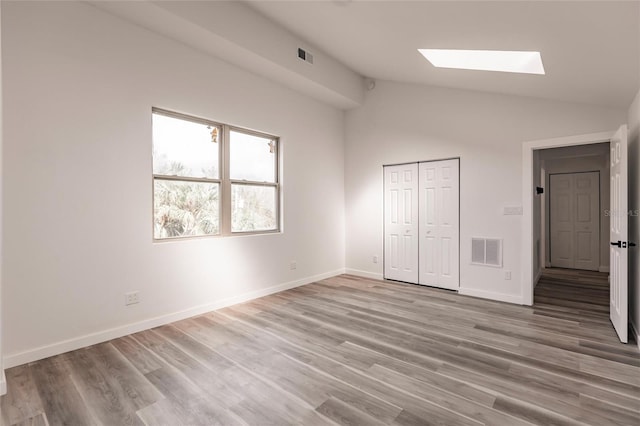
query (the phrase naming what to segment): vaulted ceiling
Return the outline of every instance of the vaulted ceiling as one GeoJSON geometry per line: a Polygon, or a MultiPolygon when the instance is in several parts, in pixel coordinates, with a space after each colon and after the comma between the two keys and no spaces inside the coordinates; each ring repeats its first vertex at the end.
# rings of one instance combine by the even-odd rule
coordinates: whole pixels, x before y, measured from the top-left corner
{"type": "Polygon", "coordinates": [[[352,108],[362,103],[364,98],[363,78],[526,96],[627,109],[637,92],[640,80],[640,1],[426,1],[368,0],[274,1],[268,0],[198,1],[192,0],[119,2],[115,1],[88,0],[92,5],[142,26],[340,108],[352,108]],[[510,50],[540,51],[546,75],[520,74],[435,68],[418,52],[419,48],[510,50]],[[314,54],[315,62],[311,65],[297,58],[297,47],[304,47],[314,54]]]}
{"type": "Polygon", "coordinates": [[[624,108],[628,107],[638,89],[640,70],[639,2],[635,1],[396,1],[335,1],[246,1],[252,8],[333,57],[361,75],[370,78],[536,97],[624,108]],[[532,50],[541,52],[546,75],[528,75],[443,69],[435,68],[418,53],[417,48],[481,49],[498,50],[532,50]]]}

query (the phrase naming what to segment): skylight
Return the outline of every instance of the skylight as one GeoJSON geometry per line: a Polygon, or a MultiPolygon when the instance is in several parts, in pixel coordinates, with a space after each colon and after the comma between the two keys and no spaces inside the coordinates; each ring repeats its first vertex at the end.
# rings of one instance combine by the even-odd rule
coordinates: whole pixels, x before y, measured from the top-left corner
{"type": "Polygon", "coordinates": [[[436,67],[443,68],[508,72],[516,73],[539,74],[545,74],[540,54],[540,52],[534,51],[505,51],[483,50],[461,50],[439,49],[418,49],[419,52],[436,67]]]}

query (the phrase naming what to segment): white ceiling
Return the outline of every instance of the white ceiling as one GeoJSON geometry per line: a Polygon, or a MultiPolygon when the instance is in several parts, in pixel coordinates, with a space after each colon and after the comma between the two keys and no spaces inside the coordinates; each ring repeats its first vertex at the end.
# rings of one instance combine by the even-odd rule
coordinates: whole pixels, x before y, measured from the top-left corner
{"type": "Polygon", "coordinates": [[[439,1],[354,1],[344,0],[322,1],[264,1],[246,1],[252,8],[336,59],[363,76],[378,79],[545,98],[615,107],[628,108],[637,91],[640,78],[640,17],[638,1],[525,1],[439,1]],[[419,54],[417,48],[442,48],[540,51],[546,72],[545,76],[491,72],[436,69],[419,54]]]}

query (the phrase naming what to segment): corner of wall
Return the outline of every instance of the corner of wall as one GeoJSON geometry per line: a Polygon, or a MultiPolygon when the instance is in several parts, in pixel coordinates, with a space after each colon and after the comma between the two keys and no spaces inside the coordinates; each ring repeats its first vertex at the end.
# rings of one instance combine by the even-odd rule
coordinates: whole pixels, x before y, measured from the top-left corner
{"type": "Polygon", "coordinates": [[[384,275],[381,273],[375,273],[356,269],[348,268],[346,268],[345,273],[348,274],[360,277],[371,279],[382,280],[384,279],[384,275]]]}
{"type": "Polygon", "coordinates": [[[537,271],[534,278],[534,284],[533,282],[534,288],[538,285],[538,284],[543,272],[544,268],[540,267],[537,271]]]}
{"type": "MultiPolygon", "coordinates": [[[[2,161],[3,139],[2,134],[3,133],[2,120],[3,111],[2,106],[2,52],[0,46],[0,395],[4,395],[6,392],[6,381],[3,364],[2,339],[3,334],[2,327],[2,281],[1,277],[2,273],[2,215],[2,169],[1,165],[2,161]]],[[[1,33],[1,8],[2,6],[0,1],[0,35],[1,33]]]]}
{"type": "MultiPolygon", "coordinates": [[[[640,207],[640,185],[636,182],[640,182],[640,89],[629,108],[627,124],[629,131],[629,161],[628,177],[629,185],[628,189],[629,193],[629,210],[637,212],[640,207]]],[[[629,261],[629,274],[628,278],[629,286],[629,320],[633,334],[640,349],[640,261],[638,261],[637,256],[630,256],[629,261]]],[[[636,213],[629,216],[629,240],[637,243],[640,238],[640,219],[636,213]]],[[[637,246],[634,251],[638,252],[637,246]]]]}
{"type": "Polygon", "coordinates": [[[2,395],[6,394],[7,390],[6,382],[6,378],[4,370],[0,368],[0,395],[2,395]]]}
{"type": "Polygon", "coordinates": [[[640,335],[638,326],[634,323],[633,318],[631,318],[629,322],[630,327],[637,346],[640,351],[640,335]]]}

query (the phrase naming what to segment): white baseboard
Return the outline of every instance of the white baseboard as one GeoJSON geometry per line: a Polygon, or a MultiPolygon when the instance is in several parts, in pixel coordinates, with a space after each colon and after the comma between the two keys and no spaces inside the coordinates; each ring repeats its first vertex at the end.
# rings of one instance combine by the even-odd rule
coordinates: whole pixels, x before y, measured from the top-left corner
{"type": "Polygon", "coordinates": [[[4,358],[5,368],[10,368],[70,351],[100,343],[124,336],[209,312],[304,285],[345,273],[344,268],[333,271],[316,275],[297,280],[242,294],[188,309],[113,328],[58,342],[21,352],[7,355],[4,358]]]}
{"type": "Polygon", "coordinates": [[[635,325],[633,321],[630,321],[631,329],[631,331],[635,337],[635,340],[638,348],[640,351],[640,335],[639,331],[640,329],[635,325]]]}
{"type": "Polygon", "coordinates": [[[383,280],[384,278],[383,274],[381,273],[376,273],[348,268],[346,268],[345,273],[348,274],[371,279],[383,280]]]}
{"type": "Polygon", "coordinates": [[[476,289],[466,288],[461,287],[458,289],[459,294],[492,300],[516,304],[523,305],[523,300],[521,295],[513,295],[501,293],[485,291],[476,289]]]}
{"type": "MultiPolygon", "coordinates": [[[[523,298],[519,295],[512,295],[481,290],[460,287],[458,290],[459,294],[497,301],[499,301],[523,305],[523,298]]],[[[347,268],[344,273],[348,274],[373,279],[383,280],[384,278],[383,274],[379,273],[374,273],[355,269],[347,268]]],[[[539,275],[536,280],[539,278],[539,275]]]]}
{"type": "Polygon", "coordinates": [[[6,378],[4,369],[0,368],[0,395],[2,395],[6,394],[7,390],[6,382],[6,378]]]}
{"type": "Polygon", "coordinates": [[[609,273],[610,271],[610,270],[609,266],[600,266],[598,270],[600,271],[598,272],[604,272],[609,273]]]}

